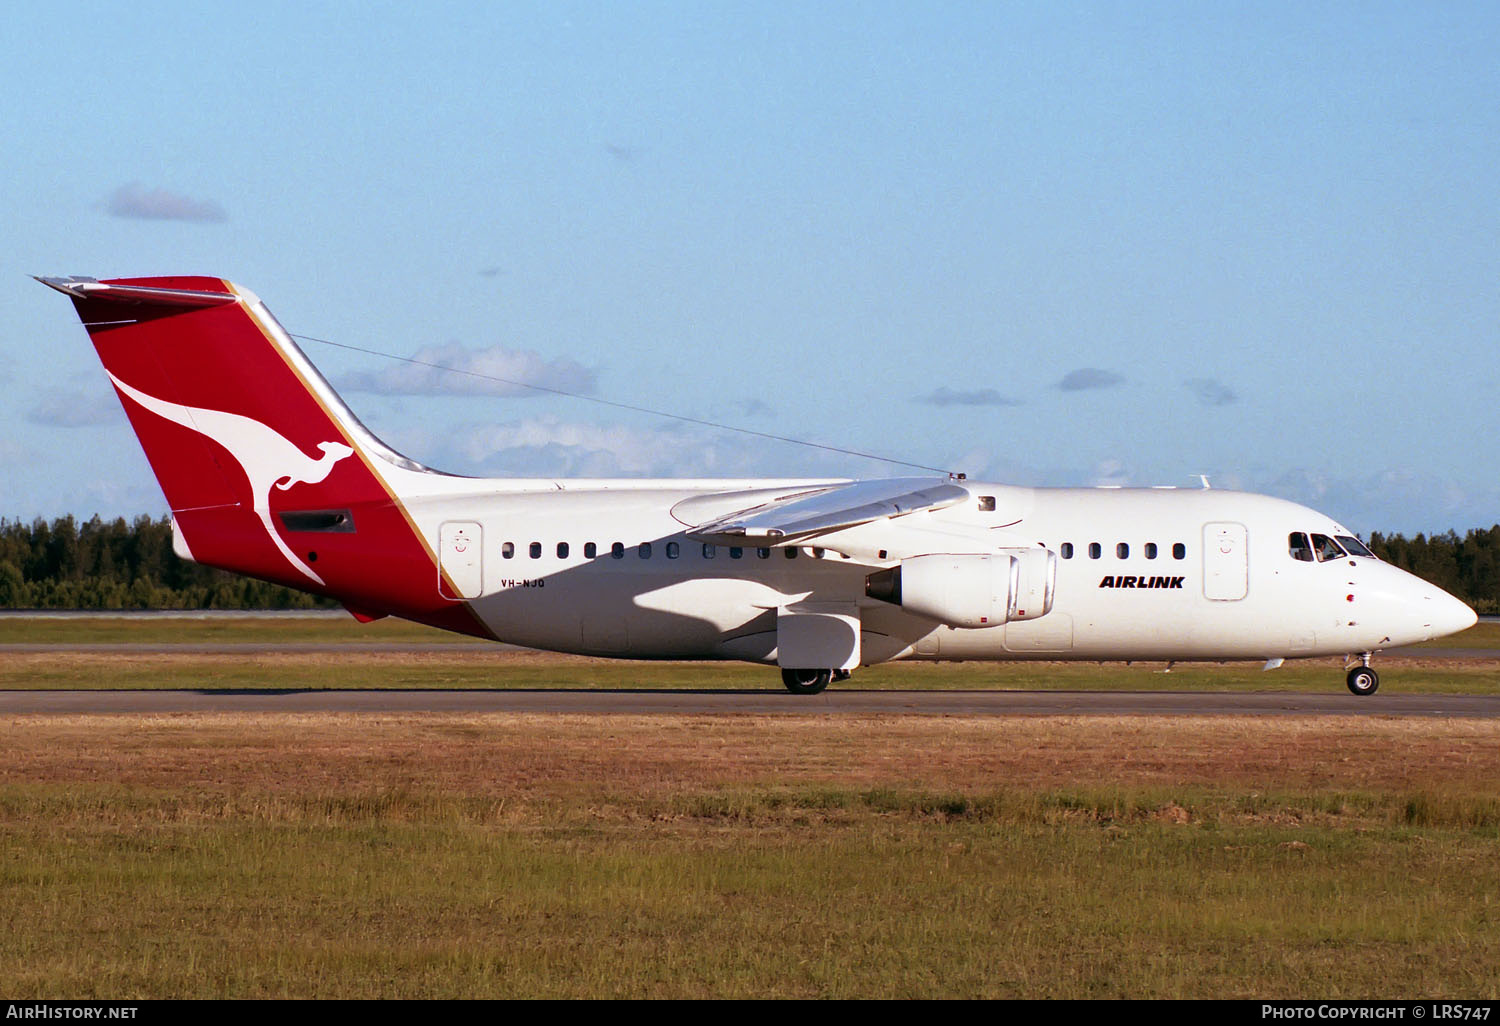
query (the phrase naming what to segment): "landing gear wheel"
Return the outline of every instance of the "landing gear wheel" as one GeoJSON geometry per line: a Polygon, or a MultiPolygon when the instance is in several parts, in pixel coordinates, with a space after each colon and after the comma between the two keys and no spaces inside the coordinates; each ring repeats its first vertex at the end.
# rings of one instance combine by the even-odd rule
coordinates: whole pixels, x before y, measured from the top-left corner
{"type": "Polygon", "coordinates": [[[1350,670],[1347,675],[1346,682],[1349,690],[1355,695],[1364,696],[1373,694],[1379,689],[1379,675],[1372,669],[1366,666],[1357,666],[1350,670]]]}
{"type": "Polygon", "coordinates": [[[801,695],[814,695],[822,692],[831,681],[832,671],[828,669],[783,669],[781,672],[784,685],[791,693],[801,695]]]}

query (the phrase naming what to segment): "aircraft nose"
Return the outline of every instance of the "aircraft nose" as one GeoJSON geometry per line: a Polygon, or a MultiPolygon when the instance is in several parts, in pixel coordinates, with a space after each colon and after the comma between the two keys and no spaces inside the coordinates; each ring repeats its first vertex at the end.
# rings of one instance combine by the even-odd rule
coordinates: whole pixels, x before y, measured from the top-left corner
{"type": "Polygon", "coordinates": [[[1477,622],[1477,615],[1473,609],[1453,595],[1439,589],[1432,589],[1432,594],[1425,595],[1423,605],[1427,607],[1428,621],[1433,639],[1466,630],[1477,622]]]}
{"type": "Polygon", "coordinates": [[[1467,604],[1438,587],[1405,571],[1385,565],[1365,570],[1367,577],[1360,582],[1364,587],[1358,594],[1361,601],[1368,599],[1372,610],[1379,609],[1380,616],[1368,616],[1367,621],[1372,626],[1378,622],[1386,644],[1396,647],[1428,641],[1467,629],[1477,622],[1476,613],[1467,604]]]}

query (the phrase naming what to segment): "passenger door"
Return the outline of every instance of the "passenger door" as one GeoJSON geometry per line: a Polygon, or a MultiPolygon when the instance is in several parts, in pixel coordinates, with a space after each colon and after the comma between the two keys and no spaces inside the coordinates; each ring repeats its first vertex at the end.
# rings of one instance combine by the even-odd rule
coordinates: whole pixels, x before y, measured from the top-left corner
{"type": "Polygon", "coordinates": [[[440,568],[439,590],[443,597],[465,599],[478,597],[483,591],[482,568],[482,526],[476,522],[448,521],[440,526],[440,568]]]}
{"type": "Polygon", "coordinates": [[[1243,524],[1230,522],[1205,523],[1203,531],[1204,558],[1203,567],[1204,576],[1203,589],[1205,597],[1214,601],[1238,601],[1246,596],[1248,589],[1248,559],[1247,530],[1243,524]]]}

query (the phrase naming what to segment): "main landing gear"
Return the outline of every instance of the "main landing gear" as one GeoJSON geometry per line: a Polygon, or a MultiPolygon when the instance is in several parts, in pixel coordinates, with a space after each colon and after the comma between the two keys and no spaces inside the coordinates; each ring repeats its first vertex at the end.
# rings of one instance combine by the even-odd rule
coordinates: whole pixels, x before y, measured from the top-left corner
{"type": "Polygon", "coordinates": [[[1363,653],[1360,658],[1361,663],[1349,669],[1346,678],[1347,687],[1354,695],[1363,696],[1374,694],[1379,688],[1379,675],[1369,666],[1371,653],[1363,653]]]}
{"type": "Polygon", "coordinates": [[[791,693],[801,695],[814,695],[822,692],[831,682],[847,680],[850,676],[849,670],[812,669],[790,669],[784,668],[781,672],[784,685],[791,693]]]}

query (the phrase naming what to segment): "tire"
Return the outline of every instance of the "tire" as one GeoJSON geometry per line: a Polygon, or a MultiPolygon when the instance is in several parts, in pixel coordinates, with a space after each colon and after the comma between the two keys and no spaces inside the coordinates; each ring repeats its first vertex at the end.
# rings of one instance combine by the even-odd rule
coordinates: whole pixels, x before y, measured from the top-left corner
{"type": "Polygon", "coordinates": [[[1379,688],[1379,678],[1377,673],[1369,667],[1359,666],[1350,670],[1346,679],[1348,689],[1357,696],[1365,696],[1374,694],[1379,688]]]}
{"type": "Polygon", "coordinates": [[[831,681],[832,671],[827,669],[783,669],[781,672],[784,685],[791,693],[801,695],[814,695],[822,692],[831,681]]]}

